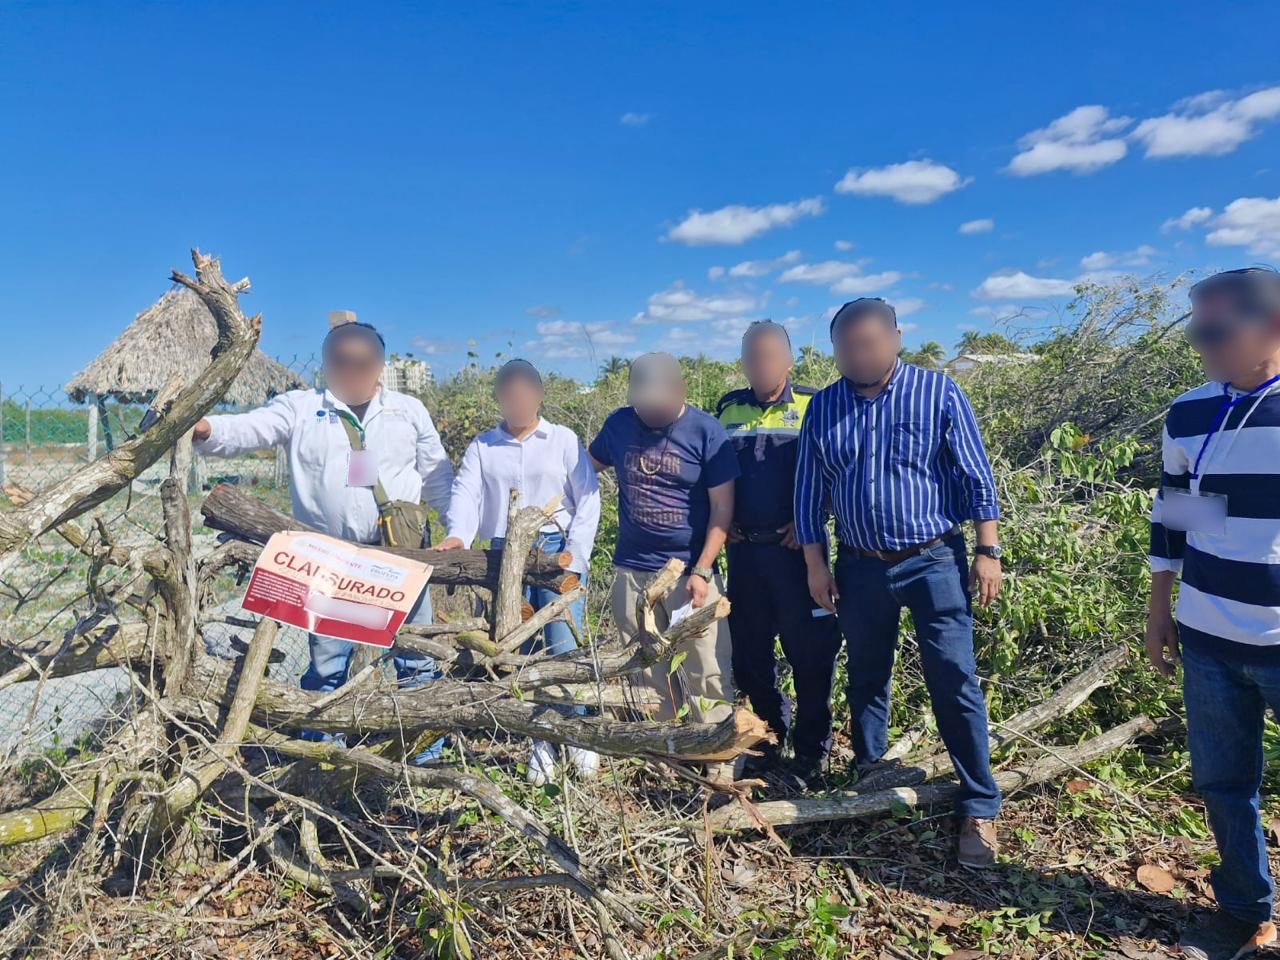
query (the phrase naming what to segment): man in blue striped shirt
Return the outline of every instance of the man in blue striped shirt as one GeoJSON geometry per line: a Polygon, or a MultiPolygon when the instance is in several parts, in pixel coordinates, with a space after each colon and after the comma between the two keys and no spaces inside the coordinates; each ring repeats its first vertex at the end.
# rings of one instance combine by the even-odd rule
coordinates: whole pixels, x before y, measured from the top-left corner
{"type": "Polygon", "coordinates": [[[810,591],[816,604],[836,614],[847,642],[850,710],[855,758],[860,771],[879,761],[887,748],[890,691],[901,607],[910,609],[937,727],[953,761],[960,788],[956,796],[958,860],[970,868],[991,866],[998,852],[994,821],[1002,800],[990,770],[985,702],[975,674],[970,596],[975,590],[984,606],[993,600],[1001,583],[995,486],[972,409],[960,388],[945,375],[900,361],[901,336],[892,307],[876,297],[847,302],[831,319],[830,334],[841,379],[819,392],[810,403],[800,434],[795,499],[796,538],[804,547],[810,591]],[[833,575],[823,536],[828,507],[834,513],[839,546],[833,575]],[[978,554],[970,569],[961,524],[974,520],[978,554]]]}

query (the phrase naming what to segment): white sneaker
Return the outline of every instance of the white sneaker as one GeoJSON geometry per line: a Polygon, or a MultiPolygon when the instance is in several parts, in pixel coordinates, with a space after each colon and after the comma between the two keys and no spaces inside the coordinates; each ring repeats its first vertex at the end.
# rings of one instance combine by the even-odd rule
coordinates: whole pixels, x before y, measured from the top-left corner
{"type": "Polygon", "coordinates": [[[569,760],[579,777],[583,779],[590,779],[597,774],[599,767],[599,753],[582,748],[570,747],[567,750],[569,760]]]}
{"type": "Polygon", "coordinates": [[[527,766],[526,777],[527,782],[535,786],[542,786],[557,780],[558,776],[558,760],[555,746],[550,742],[543,740],[532,740],[527,766]]]}

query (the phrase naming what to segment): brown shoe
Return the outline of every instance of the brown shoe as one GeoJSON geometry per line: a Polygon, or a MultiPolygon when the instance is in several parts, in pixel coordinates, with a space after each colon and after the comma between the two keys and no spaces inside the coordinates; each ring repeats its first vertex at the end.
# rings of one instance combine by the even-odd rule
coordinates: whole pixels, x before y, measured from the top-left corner
{"type": "Polygon", "coordinates": [[[999,847],[994,819],[964,817],[959,820],[959,830],[957,840],[957,860],[963,866],[976,869],[990,868],[996,864],[999,847]]]}

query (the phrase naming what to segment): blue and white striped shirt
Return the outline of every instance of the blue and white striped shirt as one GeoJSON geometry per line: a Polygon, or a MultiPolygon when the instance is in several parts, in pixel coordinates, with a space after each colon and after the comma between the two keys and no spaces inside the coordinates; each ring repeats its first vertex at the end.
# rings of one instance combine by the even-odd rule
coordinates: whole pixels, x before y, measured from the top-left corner
{"type": "Polygon", "coordinates": [[[1250,394],[1212,381],[1185,393],[1172,404],[1166,419],[1163,441],[1162,493],[1153,502],[1150,555],[1151,570],[1181,573],[1176,613],[1181,644],[1215,655],[1249,663],[1280,664],[1280,385],[1250,394]],[[1226,525],[1218,532],[1181,532],[1163,527],[1164,489],[1191,489],[1226,497],[1226,525]]]}
{"type": "Polygon", "coordinates": [[[971,405],[959,386],[946,375],[899,361],[885,389],[873,399],[864,398],[844,378],[826,387],[811,400],[801,429],[794,505],[797,540],[802,543],[822,543],[827,505],[834,512],[838,540],[850,546],[871,550],[901,550],[936,538],[966,520],[996,520],[999,516],[995,485],[971,405]]]}

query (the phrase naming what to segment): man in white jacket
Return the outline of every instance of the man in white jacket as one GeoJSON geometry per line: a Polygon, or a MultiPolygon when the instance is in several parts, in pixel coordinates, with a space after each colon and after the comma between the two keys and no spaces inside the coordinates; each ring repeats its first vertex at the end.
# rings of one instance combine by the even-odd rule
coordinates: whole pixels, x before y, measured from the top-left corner
{"type": "MultiPolygon", "coordinates": [[[[204,455],[230,457],[282,445],[287,452],[293,517],[329,535],[368,545],[378,542],[378,510],[372,486],[350,485],[351,440],[340,418],[355,418],[367,449],[377,462],[377,475],[389,499],[428,503],[445,523],[453,471],[430,415],[419,399],[384,388],[379,381],[385,364],[385,342],[373,326],[352,322],[331,329],[321,348],[326,389],[296,390],[277,396],[268,405],[244,414],[209,416],[194,427],[195,450],[204,455]]],[[[311,663],[300,684],[309,691],[330,691],[345,683],[353,647],[349,641],[311,635],[311,663]]],[[[429,657],[396,657],[395,664],[400,681],[408,686],[438,677],[436,665],[429,657]]],[[[408,622],[428,623],[432,620],[429,592],[425,590],[408,622]]]]}

